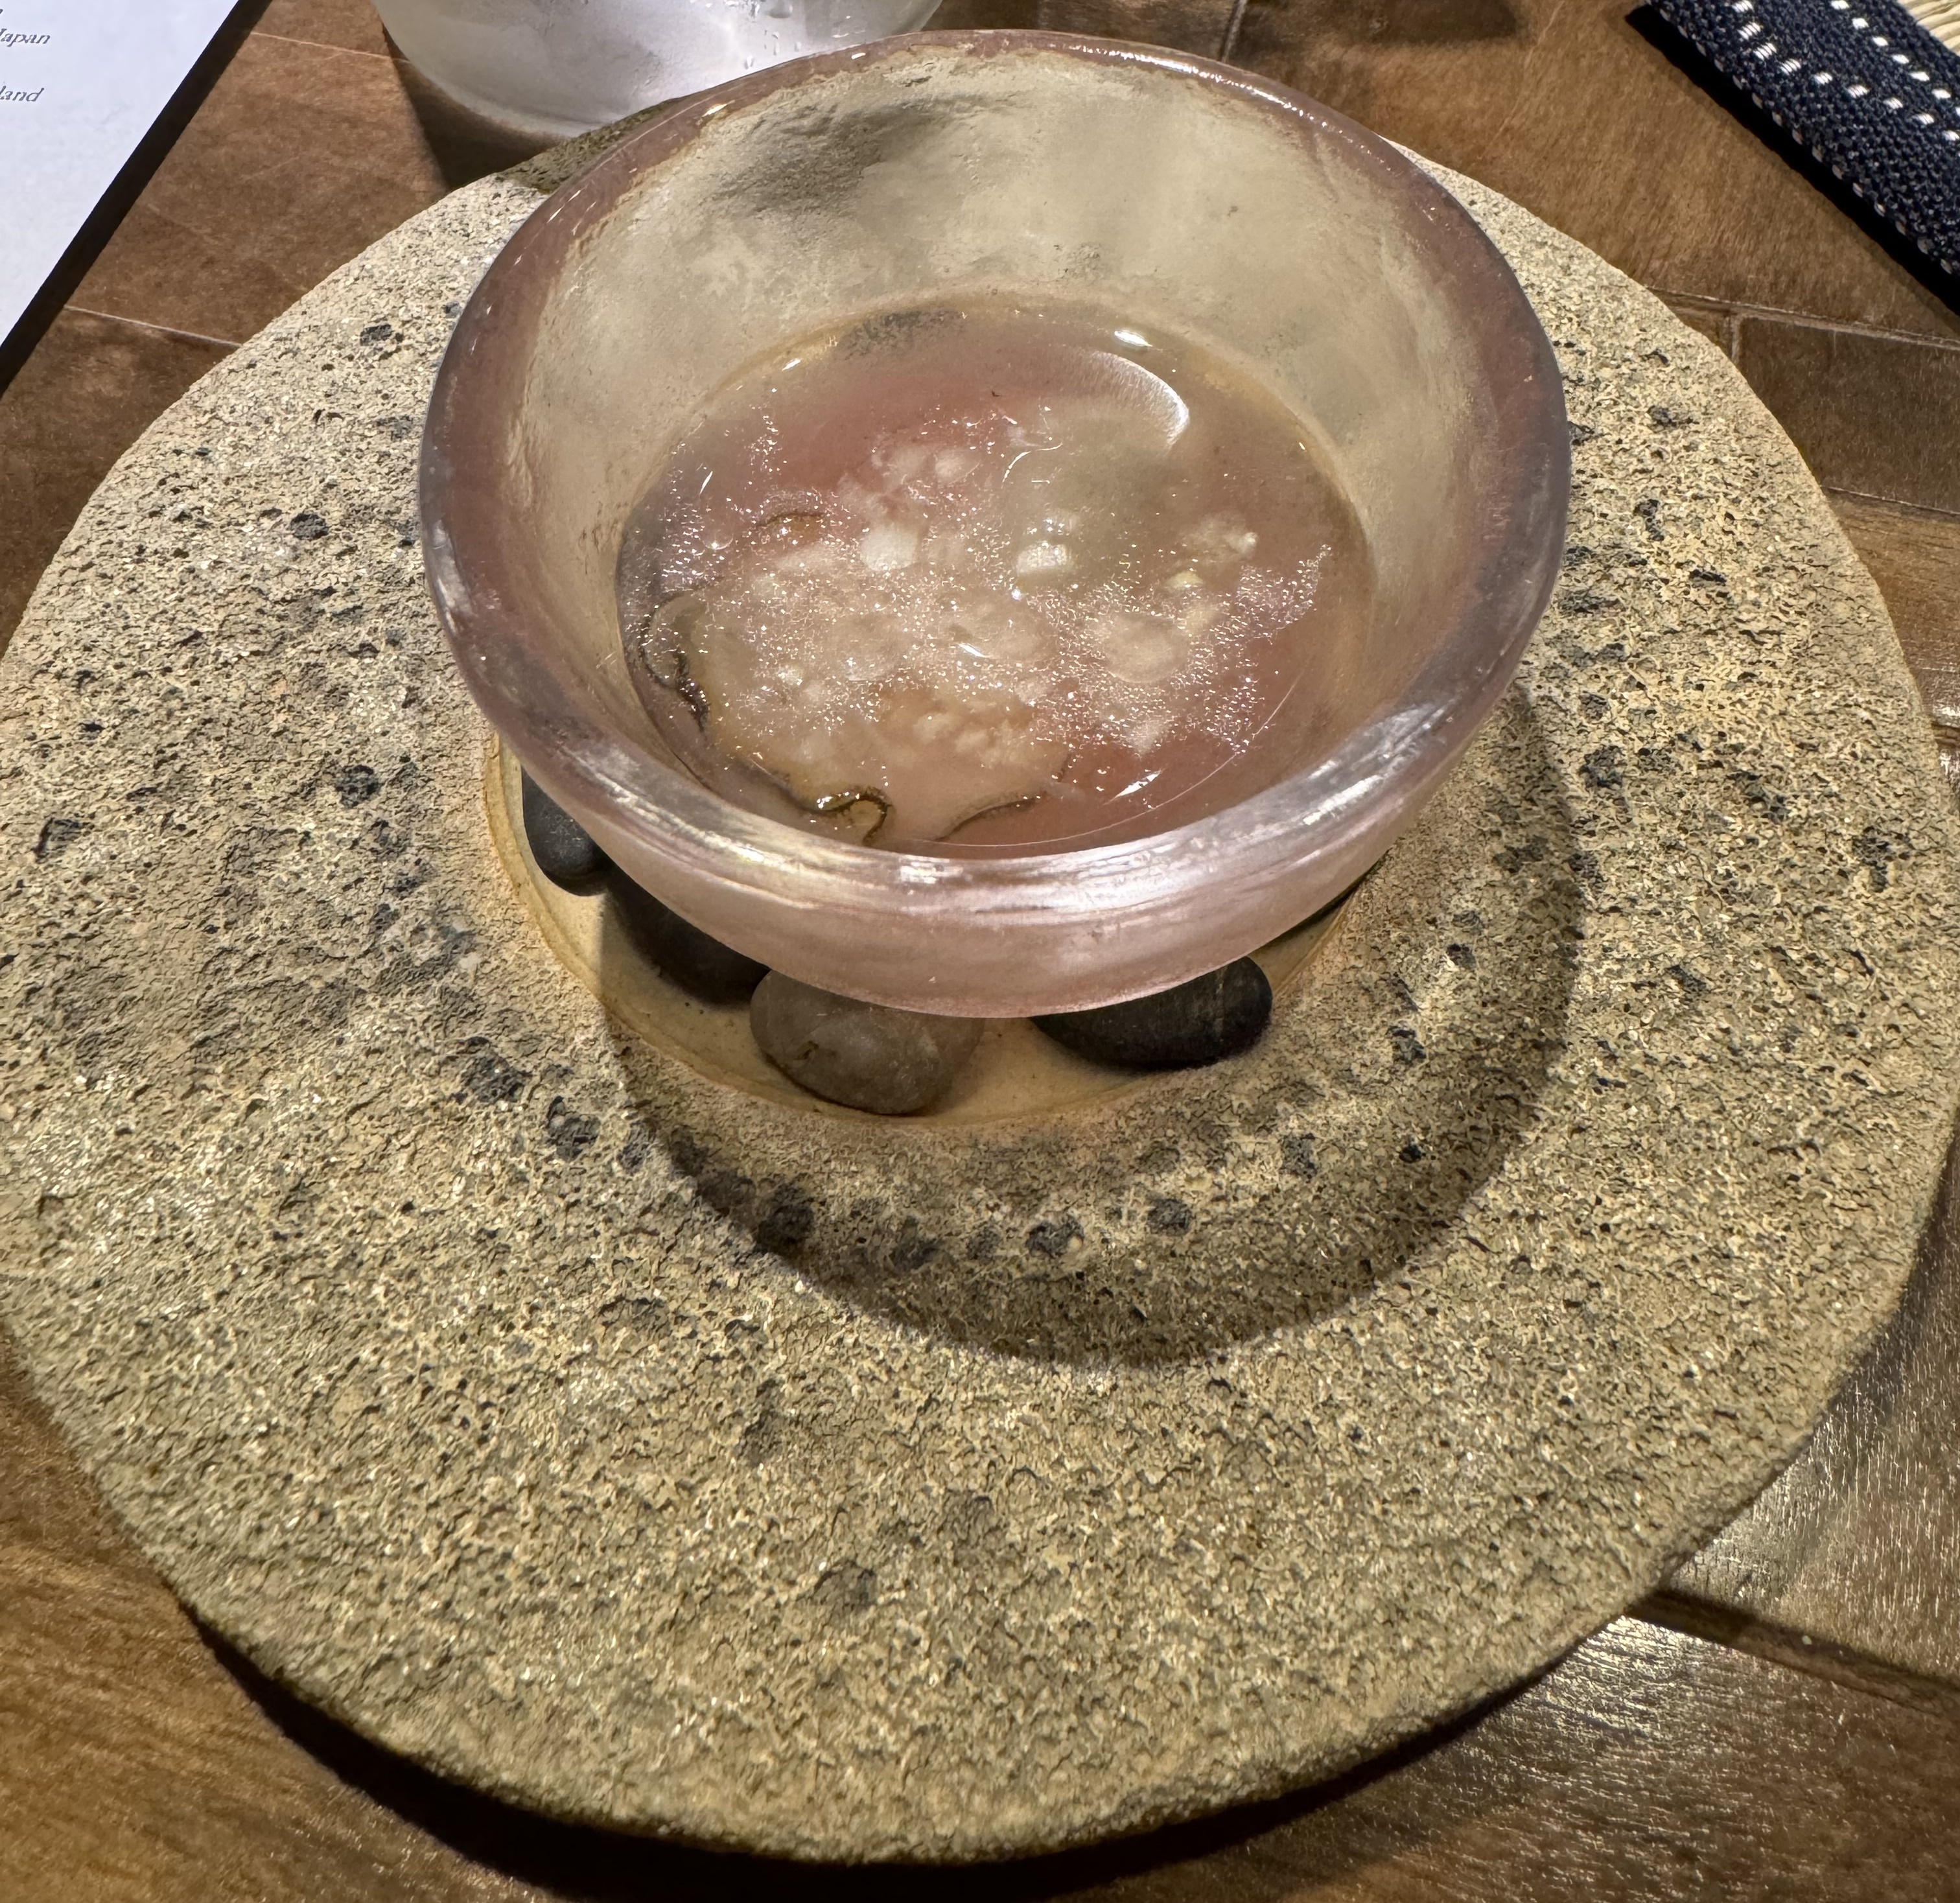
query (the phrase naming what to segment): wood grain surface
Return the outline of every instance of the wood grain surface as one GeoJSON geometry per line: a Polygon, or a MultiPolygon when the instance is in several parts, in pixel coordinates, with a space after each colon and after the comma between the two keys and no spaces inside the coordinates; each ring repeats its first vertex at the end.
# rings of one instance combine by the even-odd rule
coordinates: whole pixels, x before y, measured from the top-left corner
{"type": "Polygon", "coordinates": [[[1943,742],[1960,741],[1960,519],[1931,511],[1909,511],[1841,495],[1832,497],[1834,507],[1854,547],[1883,593],[1943,742]]]}
{"type": "Polygon", "coordinates": [[[1960,1685],[1960,1459],[1956,1459],[1956,1396],[1960,1396],[1960,1166],[1950,1163],[1939,1211],[1898,1314],[1872,1355],[1841,1393],[1806,1451],[1752,1507],[1675,1577],[1675,1590],[1960,1685]]]}
{"type": "MultiPolygon", "coordinates": [[[[899,1895],[1223,1899],[1939,1899],[1960,1887],[1960,1191],[1953,1180],[1899,1319],[1790,1472],[1658,1596],[1515,1695],[1402,1753],[1281,1803],[1074,1856],[974,1873],[797,1871],[552,1825],[442,1784],[306,1710],[206,1642],[103,1509],[0,1348],[0,1900],[173,1899],[899,1895]]],[[[1805,453],[1884,593],[1960,778],[1960,322],[1947,291],[1641,9],[1592,0],[949,0],[941,24],[1045,25],[1115,33],[1236,57],[1496,186],[1633,272],[1733,356],[1805,453]]],[[[275,0],[89,282],[96,303],[63,317],[0,403],[0,641],[90,486],[186,381],[322,274],[487,159],[418,113],[366,0],[275,0]]]]}

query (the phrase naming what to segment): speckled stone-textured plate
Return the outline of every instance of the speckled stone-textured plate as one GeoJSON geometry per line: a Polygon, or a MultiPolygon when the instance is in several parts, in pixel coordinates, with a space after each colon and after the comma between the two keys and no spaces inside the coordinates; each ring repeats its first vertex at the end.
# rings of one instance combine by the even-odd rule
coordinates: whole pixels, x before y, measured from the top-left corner
{"type": "Polygon", "coordinates": [[[513,178],[461,191],[359,258],[193,389],[117,467],[47,574],[2,673],[0,1315],[106,1494],[187,1602],[271,1673],[379,1740],[452,1775],[551,1812],[800,1857],[978,1858],[1138,1828],[1325,1774],[1538,1667],[1651,1585],[1787,1460],[1902,1286],[1960,1087],[1960,923],[1953,823],[1927,724],[1879,602],[1793,451],[1727,363],[1624,278],[1491,193],[1452,179],[1536,301],[1564,366],[1577,447],[1568,571],[1513,695],[1441,796],[1287,985],[1268,1039],[1249,1058],[1022,1119],[875,1123],[713,1080],[614,1023],[552,953],[491,845],[482,730],[425,605],[411,492],[418,420],[451,315],[536,193],[513,178]]]}

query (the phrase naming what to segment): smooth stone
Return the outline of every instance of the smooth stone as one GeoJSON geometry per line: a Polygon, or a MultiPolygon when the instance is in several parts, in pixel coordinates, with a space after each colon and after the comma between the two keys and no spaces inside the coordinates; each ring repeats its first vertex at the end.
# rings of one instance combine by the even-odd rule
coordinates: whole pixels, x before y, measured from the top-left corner
{"type": "Polygon", "coordinates": [[[1032,1021],[1044,1032],[1074,1053],[1104,1064],[1139,1070],[1163,1070],[1202,1066],[1250,1050],[1265,1029],[1273,1007],[1271,985],[1262,969],[1249,956],[1160,993],[1092,1010],[1037,1017],[1032,1021]]]}
{"type": "Polygon", "coordinates": [[[772,971],[756,988],[751,1002],[751,1026],[758,1045],[774,1064],[803,1087],[830,1101],[881,1115],[902,1115],[922,1109],[942,1095],[978,1044],[982,1026],[978,1020],[916,1013],[846,998],[772,971]]]}
{"type": "Polygon", "coordinates": [[[604,874],[611,862],[590,835],[525,772],[522,776],[522,812],[527,842],[539,871],[560,886],[574,892],[590,888],[604,874]]]}
{"type": "Polygon", "coordinates": [[[768,969],[699,929],[614,868],[608,886],[616,917],[635,944],[671,981],[702,1003],[720,1006],[737,1004],[749,1000],[768,969]]]}

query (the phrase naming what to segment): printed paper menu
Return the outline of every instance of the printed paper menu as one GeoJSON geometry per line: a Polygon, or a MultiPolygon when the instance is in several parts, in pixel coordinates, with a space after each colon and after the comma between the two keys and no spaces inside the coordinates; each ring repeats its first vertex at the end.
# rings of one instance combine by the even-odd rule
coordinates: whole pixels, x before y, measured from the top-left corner
{"type": "Polygon", "coordinates": [[[0,15],[0,340],[10,333],[233,9],[237,0],[4,0],[0,15]]]}

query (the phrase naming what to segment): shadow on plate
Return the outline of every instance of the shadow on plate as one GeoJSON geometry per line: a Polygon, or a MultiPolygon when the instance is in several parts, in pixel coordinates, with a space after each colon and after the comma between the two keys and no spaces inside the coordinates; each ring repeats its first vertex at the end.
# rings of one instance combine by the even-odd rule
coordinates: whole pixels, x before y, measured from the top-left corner
{"type": "MultiPolygon", "coordinates": [[[[1133,1365],[1183,1362],[1328,1314],[1430,1247],[1513,1150],[1533,1120],[1563,1029],[1584,901],[1572,820],[1534,714],[1513,693],[1421,823],[1390,854],[1280,990],[1271,1027],[1253,1052],[1204,1069],[1141,1078],[1102,1072],[1071,1098],[1033,1090],[1023,1115],[880,1119],[835,1110],[764,1077],[711,1079],[675,1036],[635,1036],[615,1018],[615,1055],[647,1135],[751,1244],[858,1309],[962,1345],[1041,1361],[1133,1365]]],[[[647,991],[646,963],[618,929],[600,928],[593,987],[609,1001],[647,991]]],[[[725,1027],[731,1050],[747,1040],[739,1007],[725,1027]]]]}

